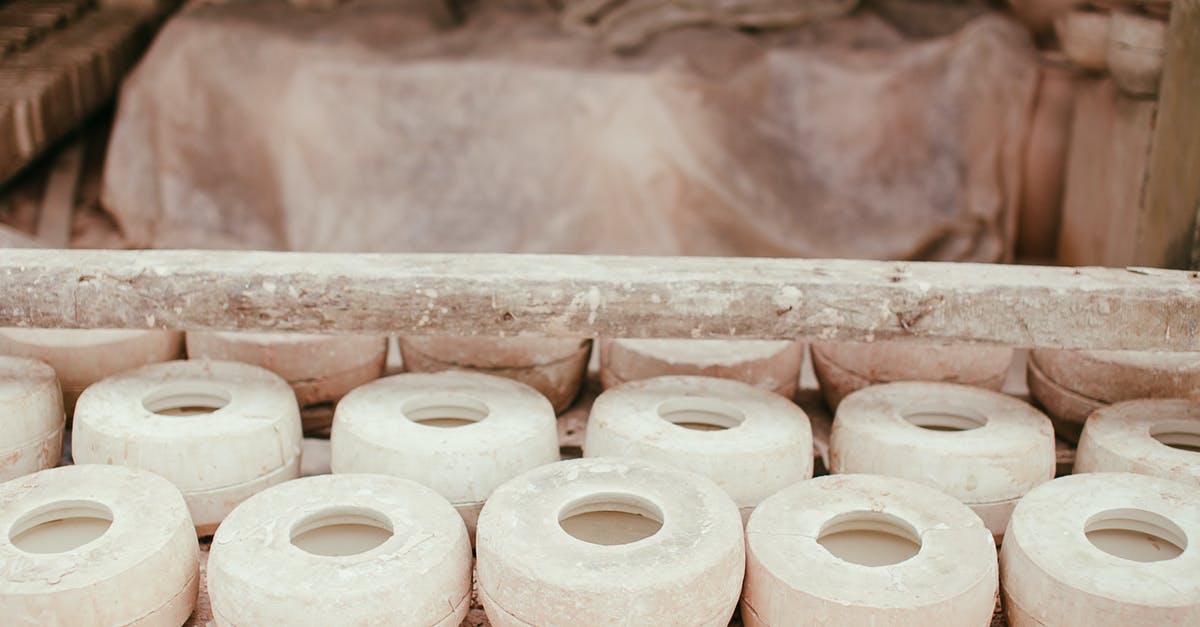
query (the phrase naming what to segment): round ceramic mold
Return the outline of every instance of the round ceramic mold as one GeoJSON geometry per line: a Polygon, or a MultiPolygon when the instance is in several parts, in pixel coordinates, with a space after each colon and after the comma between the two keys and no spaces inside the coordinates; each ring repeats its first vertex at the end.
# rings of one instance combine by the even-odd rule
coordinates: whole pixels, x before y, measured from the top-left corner
{"type": "Polygon", "coordinates": [[[1200,502],[1195,487],[1155,477],[1124,473],[1090,473],[1063,477],[1047,483],[1028,493],[1013,513],[1000,558],[1003,600],[1009,624],[1016,627],[1058,625],[1065,627],[1200,625],[1200,502]]]}
{"type": "Polygon", "coordinates": [[[265,488],[299,476],[301,437],[299,412],[292,389],[280,377],[262,368],[241,363],[200,360],[154,364],[108,378],[88,388],[78,401],[71,449],[75,463],[106,463],[141,467],[166,477],[183,492],[199,535],[210,535],[225,516],[242,500],[265,488]]]}
{"type": "Polygon", "coordinates": [[[1048,349],[1034,349],[1030,355],[1030,360],[1035,362],[1046,378],[1071,392],[1103,404],[1147,398],[1177,398],[1200,397],[1200,352],[1084,351],[1048,349]]]}
{"type": "Polygon", "coordinates": [[[471,550],[463,521],[446,500],[432,490],[411,481],[382,475],[345,474],[308,477],[269,488],[246,500],[231,513],[215,535],[207,568],[213,615],[218,625],[362,625],[375,624],[458,627],[469,608],[471,585],[471,550]]]}
{"type": "Polygon", "coordinates": [[[833,473],[870,473],[904,478],[936,488],[956,498],[973,509],[1000,542],[1013,506],[1032,488],[1054,477],[1056,465],[1053,427],[1045,415],[1020,400],[993,391],[946,383],[904,382],[867,387],[845,398],[837,412],[831,433],[831,469],[833,473]]]}
{"type": "Polygon", "coordinates": [[[512,379],[533,387],[550,401],[556,413],[565,411],[577,396],[585,376],[592,343],[590,339],[568,338],[518,337],[496,338],[490,337],[412,336],[402,336],[397,340],[405,367],[408,372],[438,372],[448,370],[467,370],[512,379]]]}
{"type": "Polygon", "coordinates": [[[459,509],[473,538],[478,513],[493,490],[512,477],[559,459],[556,418],[550,403],[533,388],[506,378],[468,372],[406,373],[380,379],[354,390],[341,401],[336,410],[332,434],[331,467],[334,473],[376,473],[404,477],[432,488],[459,509]]]}
{"type": "Polygon", "coordinates": [[[731,496],[745,519],[761,500],[790,484],[811,478],[813,470],[812,435],[808,418],[798,406],[782,396],[736,381],[708,377],[668,376],[632,382],[607,390],[596,399],[588,420],[584,451],[585,457],[629,457],[661,462],[711,478],[731,496]]]}
{"type": "Polygon", "coordinates": [[[955,383],[996,390],[1001,388],[1012,360],[1012,349],[1005,347],[975,346],[924,346],[893,342],[875,342],[871,343],[830,343],[814,344],[811,349],[814,369],[823,395],[830,406],[835,409],[846,396],[859,389],[875,384],[902,381],[922,381],[955,383]]]}
{"type": "Polygon", "coordinates": [[[1052,422],[1058,436],[1073,443],[1078,443],[1086,419],[1094,412],[1108,405],[1107,404],[1085,397],[1065,388],[1048,378],[1042,370],[1031,353],[1027,360],[1027,383],[1031,397],[1039,406],[1043,408],[1052,422]]]}
{"type": "Polygon", "coordinates": [[[991,621],[997,589],[997,558],[991,535],[974,512],[948,495],[904,479],[872,475],[828,475],[792,486],[766,499],[753,513],[746,528],[747,568],[740,614],[746,627],[796,625],[802,616],[804,624],[850,626],[988,625],[991,621]]]}
{"type": "Polygon", "coordinates": [[[104,378],[139,366],[176,359],[181,353],[183,341],[182,332],[151,330],[105,330],[0,328],[0,354],[33,358],[46,362],[54,369],[60,382],[67,415],[72,415],[77,398],[90,385],[104,378]]]}
{"type": "Polygon", "coordinates": [[[0,482],[56,466],[61,456],[65,420],[60,388],[53,369],[40,361],[26,358],[0,356],[0,405],[4,408],[0,420],[0,482]]]}
{"type": "Polygon", "coordinates": [[[1074,473],[1103,472],[1125,472],[1157,476],[1200,487],[1200,401],[1176,399],[1125,401],[1100,410],[1088,419],[1079,444],[1074,469],[1074,473]]]}
{"type": "Polygon", "coordinates": [[[246,363],[266,368],[286,380],[293,388],[301,406],[337,401],[353,388],[380,377],[383,373],[387,351],[387,338],[382,336],[329,335],[288,333],[188,332],[186,341],[189,359],[202,358],[246,363]]]}
{"type": "Polygon", "coordinates": [[[115,466],[69,466],[44,471],[0,484],[0,618],[5,625],[121,625],[176,627],[183,624],[194,608],[198,590],[198,545],[186,504],[177,488],[158,475],[139,469],[115,466]]]}
{"type": "Polygon", "coordinates": [[[691,375],[737,380],[791,398],[796,393],[804,352],[804,343],[795,341],[779,340],[608,339],[600,342],[600,377],[605,389],[627,382],[669,375],[691,375]]]}
{"type": "Polygon", "coordinates": [[[500,627],[564,624],[591,625],[654,625],[727,626],[740,593],[744,568],[744,545],[741,521],[735,504],[710,479],[657,463],[621,458],[586,458],[543,466],[513,479],[496,490],[480,515],[477,542],[478,592],[491,624],[500,627]]]}

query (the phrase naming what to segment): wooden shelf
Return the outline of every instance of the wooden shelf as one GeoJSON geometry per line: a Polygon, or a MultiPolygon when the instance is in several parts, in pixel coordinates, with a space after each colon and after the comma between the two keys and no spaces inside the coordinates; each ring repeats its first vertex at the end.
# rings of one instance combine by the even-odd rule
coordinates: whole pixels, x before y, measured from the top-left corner
{"type": "Polygon", "coordinates": [[[951,343],[980,342],[1015,346],[1200,351],[1200,273],[1176,270],[1079,268],[925,262],[732,258],[692,258],[479,254],[356,254],[161,250],[132,251],[8,249],[0,251],[0,326],[83,328],[145,328],[482,335],[807,338],[827,340],[894,340],[951,343]]]}

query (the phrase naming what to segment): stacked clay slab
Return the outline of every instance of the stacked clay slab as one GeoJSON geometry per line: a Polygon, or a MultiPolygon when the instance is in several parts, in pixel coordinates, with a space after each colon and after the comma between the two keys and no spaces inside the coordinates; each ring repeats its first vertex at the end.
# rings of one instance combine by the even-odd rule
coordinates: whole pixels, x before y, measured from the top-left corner
{"type": "Polygon", "coordinates": [[[1077,474],[1093,472],[1124,472],[1150,475],[1172,480],[1200,488],[1200,401],[1180,399],[1150,399],[1121,402],[1094,412],[1087,420],[1080,439],[1073,472],[1077,474]]]}
{"type": "Polygon", "coordinates": [[[407,373],[383,378],[353,390],[337,405],[332,432],[331,468],[334,473],[378,473],[410,479],[435,490],[457,507],[473,538],[478,515],[492,491],[503,482],[530,469],[559,460],[555,412],[546,398],[529,386],[507,378],[469,372],[448,371],[435,373],[407,373]]]}
{"type": "Polygon", "coordinates": [[[0,482],[54,467],[61,457],[65,419],[60,388],[53,369],[44,363],[33,359],[0,356],[0,418],[0,482]]]}
{"type": "Polygon", "coordinates": [[[505,337],[400,336],[398,342],[405,369],[409,372],[437,372],[449,370],[464,370],[512,379],[532,387],[548,399],[556,412],[565,411],[577,396],[585,376],[592,344],[589,338],[505,337]]]}
{"type": "Polygon", "coordinates": [[[990,532],[970,509],[942,492],[899,478],[870,475],[831,475],[795,484],[766,499],[751,516],[746,528],[747,566],[740,614],[746,627],[799,625],[928,627],[944,625],[983,626],[990,624],[998,585],[996,552],[990,532]]]}
{"type": "Polygon", "coordinates": [[[808,416],[795,404],[783,396],[737,381],[697,376],[664,376],[623,384],[605,391],[596,399],[589,416],[584,447],[585,457],[628,457],[660,462],[709,477],[728,493],[740,509],[744,519],[766,497],[791,484],[811,478],[813,470],[812,437],[808,416]]]}
{"type": "MultiPolygon", "coordinates": [[[[301,407],[335,402],[354,388],[378,378],[383,374],[387,353],[387,338],[382,336],[301,334],[296,333],[198,332],[189,332],[186,339],[188,359],[206,359],[241,362],[258,366],[276,373],[291,385],[301,407]]],[[[326,416],[320,419],[307,421],[303,426],[306,431],[328,429],[330,419],[326,416]]]]}
{"type": "Polygon", "coordinates": [[[398,625],[459,627],[470,605],[472,555],[464,523],[452,506],[434,491],[409,480],[373,474],[345,474],[308,477],[270,488],[246,500],[232,512],[215,535],[208,564],[208,582],[214,618],[218,626],[267,625],[398,625]]]}
{"type": "Polygon", "coordinates": [[[1025,493],[1054,477],[1056,466],[1054,431],[1045,415],[1021,400],[986,389],[945,383],[903,382],[872,386],[850,394],[838,407],[831,434],[831,469],[833,473],[867,473],[900,477],[930,486],[956,498],[974,510],[1000,543],[1011,513],[1025,493]]]}
{"type": "Polygon", "coordinates": [[[587,458],[560,462],[535,469],[506,482],[492,494],[479,519],[477,542],[478,595],[493,627],[536,625],[685,625],[701,627],[726,627],[735,609],[743,581],[745,559],[742,523],[736,505],[721,488],[705,477],[657,463],[623,458],[587,458]]]}
{"type": "Polygon", "coordinates": [[[1101,627],[1144,627],[1200,624],[1200,500],[1195,486],[1146,475],[1123,473],[1089,473],[1062,477],[1042,485],[1028,493],[1014,510],[1000,555],[1003,601],[1009,624],[1015,627],[1039,627],[1045,625],[1101,627]]]}
{"type": "Polygon", "coordinates": [[[1042,406],[1053,421],[1058,435],[1072,442],[1077,442],[1087,417],[1093,412],[1110,404],[1128,400],[1152,398],[1200,398],[1200,352],[1081,351],[1077,350],[1037,349],[1030,352],[1027,365],[1027,376],[1031,396],[1042,406]]]}
{"type": "Polygon", "coordinates": [[[7,625],[113,625],[177,626],[183,624],[195,607],[199,585],[198,545],[186,503],[177,488],[157,474],[129,467],[76,465],[46,470],[0,484],[0,623],[7,625]]]}
{"type": "Polygon", "coordinates": [[[855,391],[874,384],[904,381],[920,381],[953,383],[996,390],[1001,389],[1012,360],[1012,349],[1007,347],[963,345],[947,346],[892,342],[874,342],[868,343],[845,342],[841,343],[819,343],[812,345],[811,351],[814,369],[822,394],[831,408],[836,409],[843,398],[855,391]]]}
{"type": "Polygon", "coordinates": [[[77,397],[90,385],[104,378],[143,365],[176,359],[182,352],[183,334],[179,332],[151,330],[18,329],[5,328],[0,330],[0,355],[27,357],[44,361],[54,369],[61,385],[63,398],[67,415],[72,416],[77,397]]]}
{"type": "Polygon", "coordinates": [[[628,382],[668,375],[689,375],[731,379],[771,391],[788,398],[795,396],[804,354],[804,343],[794,341],[766,340],[608,339],[600,341],[600,379],[606,389],[628,382]]]}
{"type": "Polygon", "coordinates": [[[263,368],[240,363],[199,360],[154,364],[113,376],[89,387],[79,399],[73,432],[72,453],[76,464],[115,464],[139,467],[163,475],[182,491],[199,535],[211,535],[225,516],[241,501],[268,487],[299,476],[301,435],[299,411],[291,388],[283,379],[263,368]]]}

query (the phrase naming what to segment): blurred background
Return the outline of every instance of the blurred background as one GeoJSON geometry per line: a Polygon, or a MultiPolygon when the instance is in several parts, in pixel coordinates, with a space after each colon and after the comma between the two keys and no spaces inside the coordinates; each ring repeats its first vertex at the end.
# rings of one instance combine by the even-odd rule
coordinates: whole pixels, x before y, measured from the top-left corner
{"type": "Polygon", "coordinates": [[[823,257],[1190,267],[1200,187],[1200,153],[1185,102],[1196,97],[1197,8],[1168,0],[1013,0],[1010,4],[973,0],[247,0],[175,2],[156,0],[6,0],[0,8],[0,244],[116,248],[220,248],[325,251],[459,251],[823,257]]]}

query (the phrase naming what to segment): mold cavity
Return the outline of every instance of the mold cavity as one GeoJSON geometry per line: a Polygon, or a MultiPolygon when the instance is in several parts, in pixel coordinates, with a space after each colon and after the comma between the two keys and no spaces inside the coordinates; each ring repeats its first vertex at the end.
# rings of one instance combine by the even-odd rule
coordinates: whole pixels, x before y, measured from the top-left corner
{"type": "Polygon", "coordinates": [[[103,536],[111,525],[113,516],[110,509],[99,503],[88,501],[61,501],[42,506],[21,517],[10,529],[9,539],[17,549],[30,553],[48,554],[70,551],[85,545],[103,536]]]}
{"type": "Polygon", "coordinates": [[[1176,449],[1193,452],[1200,452],[1200,422],[1192,422],[1181,421],[1175,422],[1160,423],[1150,428],[1150,436],[1165,445],[1176,449]]]}
{"type": "Polygon", "coordinates": [[[423,425],[435,427],[460,427],[484,420],[490,413],[486,404],[469,396],[450,394],[438,394],[421,396],[411,399],[404,404],[401,410],[408,419],[423,425]]]}
{"type": "Polygon", "coordinates": [[[343,507],[324,510],[304,518],[293,527],[290,533],[291,543],[298,548],[311,554],[322,556],[344,556],[360,554],[378,547],[393,536],[393,527],[388,517],[378,511],[362,508],[347,508],[343,507]]]}
{"type": "Polygon", "coordinates": [[[684,428],[703,431],[717,431],[738,427],[745,419],[744,414],[731,404],[713,398],[697,397],[679,397],[662,402],[657,409],[659,415],[662,419],[684,428]]]}
{"type": "Polygon", "coordinates": [[[919,535],[912,526],[898,517],[881,512],[869,511],[855,511],[836,516],[823,525],[816,541],[833,555],[845,561],[866,566],[886,566],[900,563],[916,555],[922,546],[919,535]]]}
{"type": "Polygon", "coordinates": [[[598,545],[620,545],[635,542],[655,535],[662,527],[663,515],[660,508],[648,500],[631,494],[619,493],[601,493],[587,496],[568,505],[559,513],[559,524],[566,533],[579,540],[598,545]]]}
{"type": "Polygon", "coordinates": [[[1091,543],[1104,552],[1124,559],[1141,562],[1152,562],[1172,559],[1180,555],[1187,546],[1187,536],[1179,526],[1165,517],[1149,511],[1134,509],[1113,509],[1092,516],[1085,525],[1085,534],[1091,543]]]}
{"type": "Polygon", "coordinates": [[[926,406],[910,410],[902,413],[903,418],[910,423],[924,429],[938,431],[957,432],[975,429],[986,425],[988,419],[979,412],[967,408],[947,406],[926,406]]]}
{"type": "Polygon", "coordinates": [[[191,416],[208,414],[220,409],[230,402],[231,394],[216,384],[200,382],[179,382],[164,385],[144,397],[142,403],[145,409],[156,414],[168,416],[191,416]]]}

